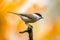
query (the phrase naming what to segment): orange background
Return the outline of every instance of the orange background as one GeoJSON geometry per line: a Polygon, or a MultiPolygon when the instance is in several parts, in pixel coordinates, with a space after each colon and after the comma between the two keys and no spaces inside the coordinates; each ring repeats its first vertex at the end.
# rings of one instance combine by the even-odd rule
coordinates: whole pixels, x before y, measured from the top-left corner
{"type": "MultiPolygon", "coordinates": [[[[8,11],[12,11],[17,13],[21,13],[20,12],[18,9],[22,6],[23,6],[23,4],[27,1],[25,0],[0,0],[0,40],[26,40],[29,38],[27,36],[29,35],[27,33],[21,34],[19,34],[19,32],[24,30],[27,29],[27,25],[23,22],[25,21],[21,21],[23,20],[19,17],[13,14],[8,13],[8,11]]],[[[57,17],[53,23],[53,21],[52,17],[48,16],[47,17],[47,18],[43,20],[43,25],[45,25],[45,27],[44,28],[40,29],[42,28],[39,29],[39,27],[36,27],[37,25],[36,24],[38,23],[34,24],[31,24],[35,26],[35,27],[33,27],[34,29],[33,28],[34,32],[33,30],[34,37],[34,40],[54,40],[56,37],[56,40],[59,40],[60,38],[60,16],[57,17]],[[44,32],[40,32],[40,30],[41,29],[41,30],[44,29],[43,31],[44,32]],[[49,23],[44,23],[46,21],[49,23]]],[[[40,6],[35,3],[36,4],[34,4],[28,9],[26,9],[28,10],[24,12],[27,13],[31,13],[38,12],[42,13],[45,12],[45,11],[47,7],[48,6],[42,5],[44,6],[40,6]]],[[[60,3],[59,1],[58,5],[60,3]]],[[[46,13],[45,15],[47,15],[46,13]]],[[[60,12],[59,13],[60,15],[60,12]]],[[[57,14],[58,14],[58,13],[57,12],[57,14]]],[[[42,15],[43,17],[43,14],[42,15]]],[[[52,14],[51,13],[51,15],[52,15],[52,14]]],[[[55,15],[55,14],[54,13],[54,15],[55,15]]],[[[42,21],[42,20],[41,19],[41,21],[42,21]]],[[[42,24],[42,23],[41,22],[41,24],[42,24]]],[[[39,24],[39,26],[40,26],[40,25],[39,24]]]]}

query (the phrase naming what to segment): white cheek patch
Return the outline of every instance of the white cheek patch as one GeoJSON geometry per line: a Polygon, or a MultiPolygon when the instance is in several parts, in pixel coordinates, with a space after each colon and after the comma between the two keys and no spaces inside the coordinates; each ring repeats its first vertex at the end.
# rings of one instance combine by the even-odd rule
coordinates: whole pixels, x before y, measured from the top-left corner
{"type": "Polygon", "coordinates": [[[32,15],[34,15],[36,19],[40,19],[41,17],[35,14],[32,15]]]}

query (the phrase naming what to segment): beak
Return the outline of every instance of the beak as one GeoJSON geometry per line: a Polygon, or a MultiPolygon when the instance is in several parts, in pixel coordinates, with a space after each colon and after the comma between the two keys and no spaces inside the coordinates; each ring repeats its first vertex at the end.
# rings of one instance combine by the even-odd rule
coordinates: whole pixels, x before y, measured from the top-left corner
{"type": "Polygon", "coordinates": [[[43,19],[43,17],[40,18],[43,19]]]}

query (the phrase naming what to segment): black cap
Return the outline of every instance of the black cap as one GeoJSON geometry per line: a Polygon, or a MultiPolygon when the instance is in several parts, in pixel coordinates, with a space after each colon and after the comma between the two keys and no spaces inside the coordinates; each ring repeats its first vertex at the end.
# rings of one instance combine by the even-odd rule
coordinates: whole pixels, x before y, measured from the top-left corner
{"type": "Polygon", "coordinates": [[[37,15],[41,17],[42,18],[43,18],[41,14],[39,13],[34,13],[37,15]]]}
{"type": "Polygon", "coordinates": [[[34,13],[37,15],[41,17],[43,16],[39,13],[34,13]]]}

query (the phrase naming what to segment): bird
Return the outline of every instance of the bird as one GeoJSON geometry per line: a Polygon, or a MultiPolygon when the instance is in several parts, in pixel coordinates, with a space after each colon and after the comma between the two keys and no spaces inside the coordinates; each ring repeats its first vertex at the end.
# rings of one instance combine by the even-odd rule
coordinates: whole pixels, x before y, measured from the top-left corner
{"type": "Polygon", "coordinates": [[[41,14],[39,13],[28,14],[24,13],[26,14],[21,13],[19,14],[13,12],[9,12],[17,15],[27,24],[30,23],[34,23],[39,20],[43,18],[41,14]]]}

